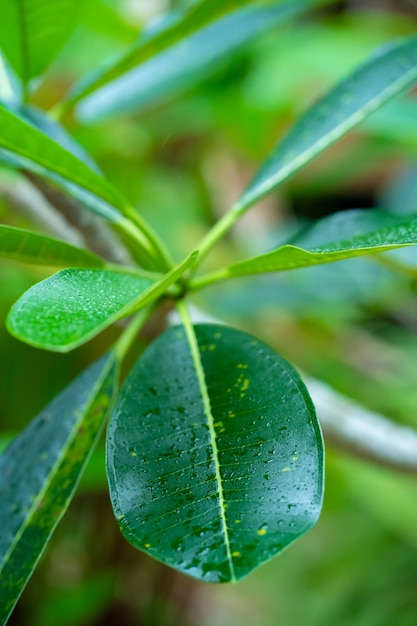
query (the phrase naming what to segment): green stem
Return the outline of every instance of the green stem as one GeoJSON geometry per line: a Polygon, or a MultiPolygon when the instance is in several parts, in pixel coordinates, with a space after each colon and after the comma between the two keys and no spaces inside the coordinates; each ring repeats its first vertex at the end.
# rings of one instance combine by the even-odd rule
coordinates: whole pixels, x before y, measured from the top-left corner
{"type": "Polygon", "coordinates": [[[105,269],[116,272],[127,274],[131,274],[142,278],[146,278],[152,280],[157,281],[161,280],[164,275],[163,273],[150,271],[135,266],[131,267],[132,266],[121,265],[110,263],[105,263],[105,269]]]}
{"type": "Polygon", "coordinates": [[[151,243],[139,227],[137,227],[130,218],[126,217],[114,224],[115,228],[118,229],[138,245],[138,257],[142,265],[147,269],[150,267],[165,270],[166,264],[164,263],[162,269],[159,255],[157,255],[151,243]]]}
{"type": "Polygon", "coordinates": [[[228,272],[228,268],[226,268],[213,272],[207,273],[190,281],[188,284],[188,291],[197,291],[211,285],[234,277],[228,272]]]}
{"type": "Polygon", "coordinates": [[[232,209],[225,214],[213,227],[196,247],[199,251],[199,257],[196,266],[197,267],[217,242],[217,241],[223,237],[238,220],[242,214],[241,208],[232,207],[232,209]]]}
{"type": "Polygon", "coordinates": [[[153,251],[157,256],[162,270],[169,271],[173,266],[173,261],[166,247],[160,238],[147,221],[138,213],[132,207],[128,206],[125,210],[125,215],[130,221],[142,234],[146,236],[147,241],[151,244],[153,251]]]}
{"type": "Polygon", "coordinates": [[[130,348],[139,331],[152,313],[154,309],[154,306],[149,306],[139,312],[121,334],[114,347],[114,352],[119,360],[123,359],[130,348]]]}

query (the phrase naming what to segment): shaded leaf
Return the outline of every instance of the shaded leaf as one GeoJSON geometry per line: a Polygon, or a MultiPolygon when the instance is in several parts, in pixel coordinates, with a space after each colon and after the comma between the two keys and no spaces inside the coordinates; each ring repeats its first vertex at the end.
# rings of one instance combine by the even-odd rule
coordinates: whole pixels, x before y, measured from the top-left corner
{"type": "Polygon", "coordinates": [[[0,49],[0,103],[12,109],[20,108],[19,107],[22,101],[22,88],[20,82],[0,49]]]}
{"type": "Polygon", "coordinates": [[[2,531],[0,537],[0,623],[5,624],[52,534],[69,504],[92,451],[115,396],[117,384],[117,366],[112,355],[102,359],[90,367],[50,403],[9,446],[0,457],[0,520],[2,531]]]}
{"type": "Polygon", "coordinates": [[[65,44],[77,24],[83,4],[72,0],[3,0],[0,24],[0,46],[17,75],[26,83],[32,78],[41,74],[46,68],[65,44]]]}
{"type": "Polygon", "coordinates": [[[156,340],[141,357],[127,379],[110,421],[107,448],[107,468],[114,511],[124,536],[136,547],[184,573],[210,582],[226,582],[241,579],[258,565],[272,557],[314,525],[320,511],[323,486],[322,472],[323,452],[321,436],[311,400],[301,380],[291,366],[266,345],[245,333],[222,326],[198,325],[192,328],[173,327],[156,340]]]}
{"type": "Polygon", "coordinates": [[[114,222],[118,222],[124,219],[118,209],[123,209],[126,203],[114,188],[99,174],[94,171],[79,158],[57,143],[43,132],[16,114],[0,106],[0,147],[5,156],[13,165],[33,172],[63,187],[101,216],[114,222]]]}
{"type": "Polygon", "coordinates": [[[91,122],[120,112],[137,111],[160,101],[168,96],[181,92],[200,82],[210,73],[218,70],[221,62],[229,60],[232,53],[263,33],[284,21],[302,13],[318,2],[313,0],[303,2],[291,2],[276,6],[248,7],[238,10],[209,26],[204,28],[160,54],[108,83],[83,100],[77,108],[77,114],[84,121],[91,122]]]}
{"type": "Polygon", "coordinates": [[[104,261],[94,254],[86,250],[74,246],[62,241],[26,230],[4,225],[0,225],[0,257],[7,258],[34,264],[61,266],[84,267],[103,267],[104,261]]]}
{"type": "Polygon", "coordinates": [[[222,272],[224,278],[258,273],[279,271],[338,261],[368,254],[372,254],[417,244],[417,217],[408,218],[400,217],[379,210],[371,211],[352,210],[332,215],[319,221],[301,236],[295,239],[295,245],[289,244],[283,245],[273,251],[232,265],[222,272]]]}
{"type": "Polygon", "coordinates": [[[76,85],[68,99],[68,103],[74,104],[94,91],[163,51],[168,49],[200,29],[227,14],[245,5],[255,2],[259,0],[203,0],[195,3],[183,14],[179,18],[170,19],[161,27],[156,28],[140,37],[137,43],[124,55],[114,63],[96,72],[91,76],[84,78],[80,84],[76,85]]]}
{"type": "Polygon", "coordinates": [[[307,163],[395,95],[412,86],[417,81],[417,37],[413,37],[387,46],[349,77],[338,85],[303,116],[266,161],[234,207],[237,212],[243,212],[258,200],[307,163]]]}
{"type": "Polygon", "coordinates": [[[65,269],[30,288],[11,308],[7,321],[7,327],[11,334],[31,345],[52,351],[67,352],[85,343],[116,321],[142,308],[162,295],[182,274],[194,261],[196,257],[195,253],[159,280],[120,271],[96,269],[65,269]]]}

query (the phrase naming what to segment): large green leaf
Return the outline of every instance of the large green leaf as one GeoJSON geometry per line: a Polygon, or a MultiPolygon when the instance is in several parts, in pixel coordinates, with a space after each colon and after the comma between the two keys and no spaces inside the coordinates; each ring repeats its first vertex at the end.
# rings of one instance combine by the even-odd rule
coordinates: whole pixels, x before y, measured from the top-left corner
{"type": "Polygon", "coordinates": [[[61,352],[67,352],[88,341],[116,321],[142,308],[162,295],[182,274],[195,260],[197,253],[193,253],[182,263],[158,281],[153,279],[119,271],[96,269],[65,269],[37,284],[24,293],[11,309],[7,321],[8,330],[16,337],[29,344],[44,349],[61,352]]]}
{"type": "Polygon", "coordinates": [[[299,236],[293,239],[293,243],[283,245],[272,251],[232,265],[225,269],[194,280],[193,287],[200,287],[209,283],[237,276],[286,270],[334,262],[364,255],[378,253],[417,244],[417,217],[404,218],[379,210],[353,210],[335,214],[318,221],[299,236]]]}
{"type": "Polygon", "coordinates": [[[14,165],[38,174],[62,186],[100,215],[114,222],[119,222],[124,218],[119,211],[124,209],[126,202],[110,184],[101,175],[94,171],[90,167],[43,132],[16,114],[0,106],[0,146],[14,165]]]}
{"type": "Polygon", "coordinates": [[[98,437],[115,395],[117,383],[117,367],[111,354],[91,366],[44,409],[14,441],[0,457],[0,623],[5,624],[39,559],[50,537],[65,511],[72,497],[98,437]]]}
{"type": "Polygon", "coordinates": [[[15,71],[25,84],[33,77],[40,75],[50,63],[65,44],[77,23],[83,3],[70,0],[3,0],[1,8],[0,33],[0,46],[15,71]]]}
{"type": "Polygon", "coordinates": [[[32,232],[27,230],[4,225],[0,225],[0,257],[7,258],[34,264],[59,266],[86,267],[103,267],[104,261],[94,254],[86,250],[76,247],[65,242],[32,232]]]}
{"type": "Polygon", "coordinates": [[[211,582],[234,581],[246,576],[252,569],[273,556],[309,529],[316,521],[320,511],[323,486],[323,452],[321,436],[312,403],[302,382],[291,366],[266,345],[245,333],[222,326],[199,325],[193,328],[174,327],[166,332],[152,344],[139,360],[126,381],[110,421],[107,448],[107,467],[112,501],[117,520],[125,537],[136,547],[184,573],[211,582]]]}
{"type": "Polygon", "coordinates": [[[255,202],[307,163],[395,95],[412,86],[417,81],[417,37],[415,36],[404,41],[387,46],[383,50],[337,86],[302,117],[267,160],[233,208],[238,212],[244,212],[255,202]]]}
{"type": "Polygon", "coordinates": [[[96,72],[90,77],[83,79],[80,85],[77,85],[69,97],[68,103],[74,104],[94,91],[156,55],[171,47],[200,29],[229,13],[248,4],[256,2],[260,0],[203,0],[195,3],[178,19],[168,19],[167,25],[156,28],[140,37],[138,41],[130,50],[114,63],[96,72]]]}
{"type": "Polygon", "coordinates": [[[85,121],[95,121],[114,114],[133,110],[138,111],[174,94],[184,91],[202,80],[209,74],[219,68],[222,61],[230,59],[230,55],[264,32],[318,4],[323,4],[324,0],[302,0],[286,2],[277,6],[245,7],[204,28],[182,41],[103,86],[81,102],[77,109],[78,116],[85,121]]]}

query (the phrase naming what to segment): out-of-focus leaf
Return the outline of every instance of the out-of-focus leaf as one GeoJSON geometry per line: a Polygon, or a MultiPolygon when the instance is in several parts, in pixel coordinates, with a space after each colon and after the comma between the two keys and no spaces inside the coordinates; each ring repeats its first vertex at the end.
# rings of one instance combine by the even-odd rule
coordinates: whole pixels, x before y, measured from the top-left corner
{"type": "Polygon", "coordinates": [[[24,83],[41,74],[62,48],[72,33],[79,19],[81,9],[84,3],[71,0],[3,0],[1,8],[0,33],[0,46],[14,70],[24,83]]]}
{"type": "Polygon", "coordinates": [[[82,120],[89,122],[122,112],[137,111],[187,89],[204,79],[207,75],[219,68],[221,63],[230,58],[231,54],[266,31],[320,3],[319,0],[302,0],[298,2],[288,2],[277,6],[245,7],[192,35],[183,41],[103,86],[81,102],[77,108],[77,113],[82,120]]]}
{"type": "Polygon", "coordinates": [[[144,307],[162,295],[195,261],[197,253],[193,253],[179,265],[168,273],[159,281],[145,277],[117,271],[96,269],[65,269],[35,285],[21,296],[11,309],[7,321],[8,330],[16,337],[29,344],[44,349],[61,352],[68,352],[89,340],[116,321],[144,307]]]}
{"type": "Polygon", "coordinates": [[[225,270],[218,273],[222,278],[267,272],[273,272],[332,262],[417,244],[417,217],[408,218],[400,217],[378,210],[372,211],[352,210],[332,215],[319,221],[294,240],[294,244],[283,245],[273,251],[232,265],[225,270]]]}
{"type": "Polygon", "coordinates": [[[18,108],[22,101],[22,90],[21,85],[18,79],[4,55],[0,49],[0,103],[12,109],[18,108]]]}
{"type": "Polygon", "coordinates": [[[234,208],[237,212],[244,212],[254,203],[307,163],[395,95],[412,86],[417,81],[417,36],[385,47],[383,50],[337,86],[313,107],[300,119],[267,160],[237,202],[234,208]]]}
{"type": "Polygon", "coordinates": [[[34,264],[57,266],[87,267],[103,267],[104,261],[91,252],[74,246],[62,241],[55,239],[26,230],[4,225],[0,225],[0,257],[7,258],[34,264]]]}
{"type": "Polygon", "coordinates": [[[154,29],[147,34],[143,34],[132,48],[116,62],[100,70],[84,80],[74,88],[68,99],[67,104],[74,104],[94,91],[156,55],[168,49],[214,21],[231,12],[248,4],[256,2],[260,0],[209,0],[203,0],[195,3],[183,14],[177,19],[169,20],[167,25],[154,29]]]}
{"type": "Polygon", "coordinates": [[[110,421],[107,449],[107,470],[115,515],[125,537],[136,547],[184,573],[211,582],[234,581],[244,577],[253,569],[279,552],[314,525],[320,511],[323,486],[323,450],[320,432],[311,400],[301,380],[291,366],[266,345],[245,333],[222,326],[198,325],[192,329],[172,328],[153,343],[139,360],[126,381],[110,421]]]}
{"type": "Polygon", "coordinates": [[[122,221],[123,217],[118,209],[123,209],[126,203],[114,188],[101,176],[43,132],[12,112],[0,106],[0,146],[3,150],[6,157],[10,157],[11,162],[15,165],[33,172],[64,187],[102,217],[114,222],[122,221]]]}
{"type": "Polygon", "coordinates": [[[117,365],[112,354],[90,367],[48,405],[10,445],[0,457],[0,518],[2,531],[0,538],[0,623],[5,624],[34,569],[49,539],[67,508],[90,456],[115,396],[117,385],[117,365]]]}

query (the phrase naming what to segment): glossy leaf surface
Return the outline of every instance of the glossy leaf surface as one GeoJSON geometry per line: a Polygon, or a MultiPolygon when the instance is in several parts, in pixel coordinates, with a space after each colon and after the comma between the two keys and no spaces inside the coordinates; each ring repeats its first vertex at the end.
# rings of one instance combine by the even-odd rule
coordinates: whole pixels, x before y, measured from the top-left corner
{"type": "Polygon", "coordinates": [[[188,258],[158,281],[132,274],[109,270],[93,269],[66,269],[35,285],[21,296],[11,309],[7,321],[8,330],[15,336],[25,342],[40,348],[61,352],[68,352],[89,340],[116,321],[144,307],[162,295],[182,274],[187,268],[191,267],[196,257],[196,253],[192,253],[188,258]]]}
{"type": "Polygon", "coordinates": [[[248,4],[257,2],[257,0],[203,0],[195,3],[182,15],[176,19],[168,19],[166,26],[155,28],[150,32],[141,36],[136,44],[116,62],[82,81],[80,85],[76,86],[68,101],[74,104],[94,91],[156,55],[171,47],[200,29],[229,13],[248,4]]]}
{"type": "Polygon", "coordinates": [[[117,383],[117,368],[111,354],[90,367],[47,406],[9,446],[0,457],[0,521],[1,525],[0,544],[0,623],[5,624],[40,557],[52,533],[66,510],[96,442],[115,395],[117,383]]]}
{"type": "Polygon", "coordinates": [[[114,322],[122,317],[139,296],[154,283],[150,279],[108,270],[92,269],[66,269],[35,285],[21,296],[11,309],[7,321],[8,330],[16,337],[36,347],[62,352],[66,352],[75,348],[89,340],[114,322]]]}
{"type": "Polygon", "coordinates": [[[17,74],[25,84],[32,78],[41,74],[65,44],[77,23],[82,4],[71,0],[3,0],[1,8],[0,33],[0,46],[17,74]]]}
{"type": "Polygon", "coordinates": [[[101,216],[115,222],[120,221],[122,216],[117,209],[124,207],[125,202],[118,193],[106,180],[73,154],[57,143],[46,134],[16,114],[0,106],[0,145],[7,159],[9,155],[12,164],[40,175],[65,188],[101,216]]]}
{"type": "Polygon", "coordinates": [[[173,94],[177,94],[193,86],[213,71],[218,69],[222,61],[230,59],[230,55],[266,31],[310,8],[318,2],[308,1],[283,3],[278,6],[245,7],[199,31],[162,53],[124,74],[95,92],[81,102],[77,109],[78,116],[84,121],[91,122],[114,114],[140,110],[156,103],[173,94]]]}
{"type": "Polygon", "coordinates": [[[0,257],[12,259],[33,264],[58,266],[87,267],[101,267],[105,264],[98,256],[86,250],[76,247],[65,242],[32,232],[27,230],[4,225],[0,225],[0,257]]]}
{"type": "Polygon", "coordinates": [[[307,163],[395,95],[412,86],[417,81],[417,36],[388,46],[337,86],[302,117],[267,160],[234,207],[238,211],[244,211],[254,203],[307,163]]]}
{"type": "Polygon", "coordinates": [[[279,271],[333,262],[364,255],[377,253],[417,244],[417,217],[409,218],[398,217],[378,210],[372,211],[353,210],[332,215],[319,221],[302,235],[294,240],[296,245],[288,244],[284,245],[271,252],[259,256],[233,265],[226,269],[224,278],[248,274],[279,271]]]}
{"type": "Polygon", "coordinates": [[[323,453],[321,435],[311,400],[301,380],[291,366],[266,345],[247,334],[223,326],[197,325],[194,329],[172,328],[157,339],[138,361],[126,381],[110,421],[107,448],[108,475],[114,511],[123,534],[133,545],[178,570],[205,581],[220,582],[234,581],[244,577],[253,569],[276,554],[314,525],[320,511],[323,485],[322,473],[323,453]]]}

